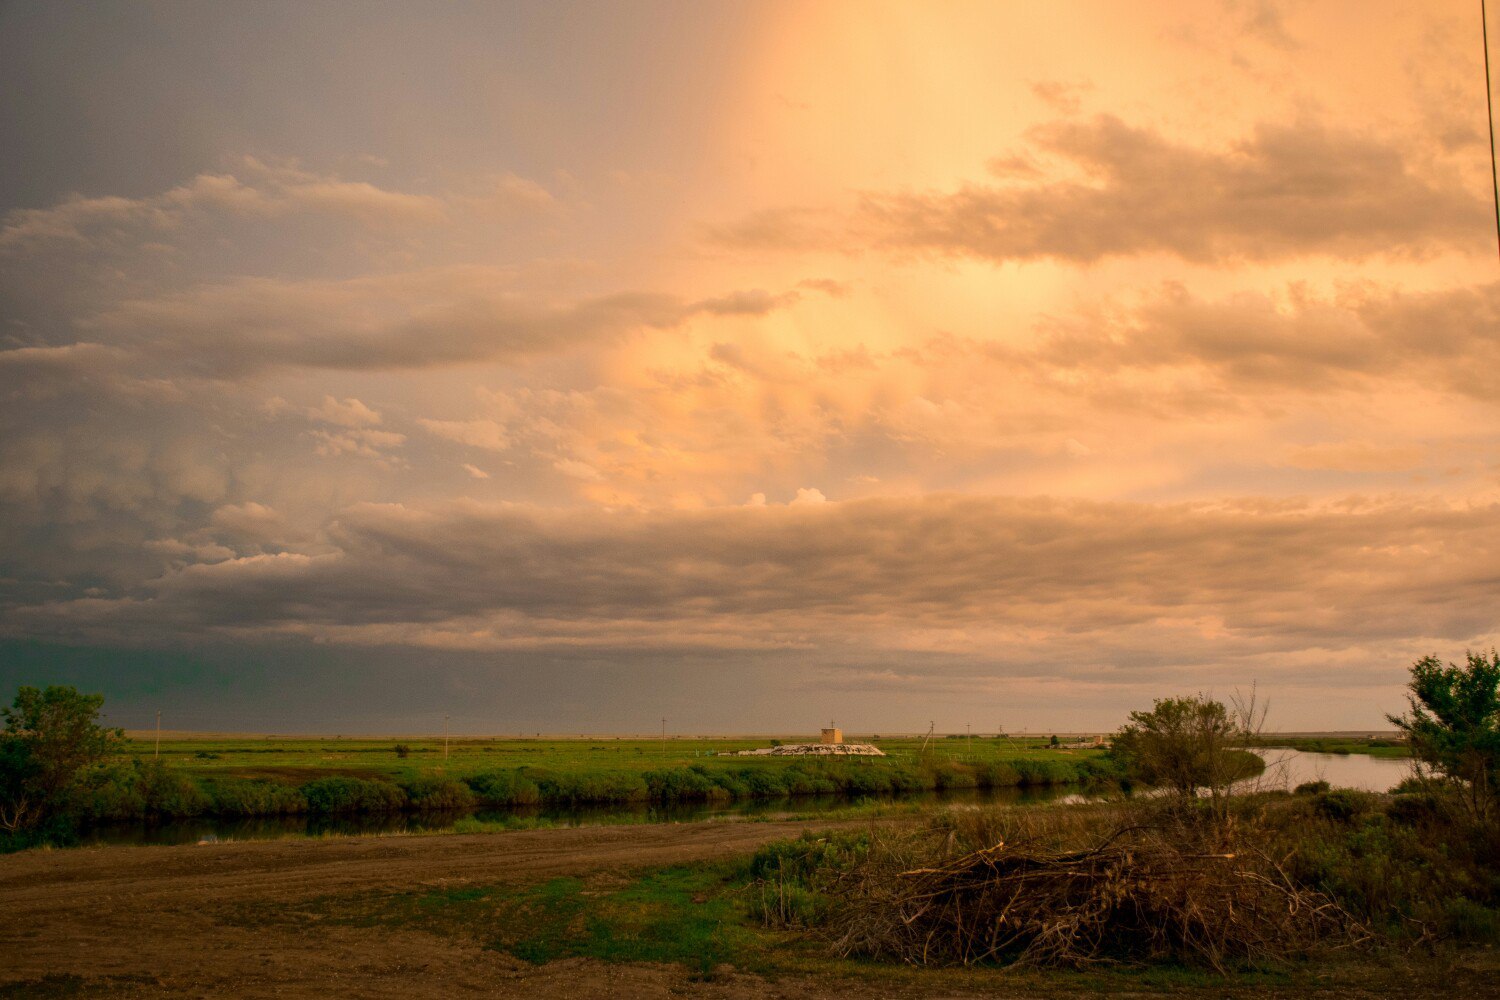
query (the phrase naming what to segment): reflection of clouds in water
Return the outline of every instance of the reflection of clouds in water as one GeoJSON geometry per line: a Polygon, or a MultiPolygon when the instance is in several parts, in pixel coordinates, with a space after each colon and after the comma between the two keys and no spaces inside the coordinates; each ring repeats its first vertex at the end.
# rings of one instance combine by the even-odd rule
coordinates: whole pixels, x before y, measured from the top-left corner
{"type": "Polygon", "coordinates": [[[1276,789],[1291,789],[1306,782],[1327,781],[1333,788],[1347,788],[1376,792],[1389,791],[1411,774],[1410,760],[1375,757],[1367,754],[1333,754],[1313,753],[1281,748],[1255,751],[1267,763],[1263,775],[1235,784],[1235,792],[1276,789]]]}

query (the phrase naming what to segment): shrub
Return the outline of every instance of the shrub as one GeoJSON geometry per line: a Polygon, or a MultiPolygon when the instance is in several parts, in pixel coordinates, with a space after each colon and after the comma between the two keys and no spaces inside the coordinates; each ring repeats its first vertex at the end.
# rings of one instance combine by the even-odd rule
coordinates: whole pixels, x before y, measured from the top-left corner
{"type": "Polygon", "coordinates": [[[750,914],[771,928],[812,927],[825,922],[836,906],[836,900],[826,890],[842,875],[854,869],[870,852],[870,839],[867,833],[839,831],[817,836],[809,832],[794,840],[777,841],[763,846],[751,858],[748,871],[752,881],[749,905],[750,914]]]}
{"type": "Polygon", "coordinates": [[[197,816],[209,811],[211,804],[208,797],[195,781],[185,775],[178,773],[159,761],[136,762],[144,812],[148,816],[155,816],[175,818],[197,816]]]}
{"type": "Polygon", "coordinates": [[[308,810],[308,801],[297,787],[280,782],[229,778],[212,780],[205,783],[204,790],[210,802],[209,812],[221,816],[265,816],[301,814],[308,810]]]}
{"type": "Polygon", "coordinates": [[[351,777],[335,776],[315,780],[303,786],[301,790],[308,804],[309,811],[316,814],[328,814],[369,812],[373,813],[399,811],[407,805],[407,797],[400,788],[387,782],[366,780],[351,777]]]}
{"type": "Polygon", "coordinates": [[[406,782],[402,785],[411,808],[421,810],[455,810],[472,808],[475,803],[475,796],[469,786],[456,780],[434,777],[419,777],[406,782]]]}
{"type": "Polygon", "coordinates": [[[145,801],[138,770],[134,763],[122,761],[93,768],[81,776],[75,787],[76,795],[74,805],[76,818],[85,823],[138,819],[145,814],[145,801]]]}
{"type": "Polygon", "coordinates": [[[485,772],[470,776],[464,780],[482,804],[491,806],[529,805],[539,803],[541,796],[537,784],[519,770],[485,772]]]}
{"type": "Polygon", "coordinates": [[[644,801],[648,796],[647,783],[638,775],[626,773],[616,774],[602,773],[565,773],[556,775],[540,775],[535,778],[542,802],[565,804],[582,804],[644,801]]]}
{"type": "Polygon", "coordinates": [[[1369,809],[1369,796],[1347,789],[1338,789],[1319,793],[1313,799],[1313,809],[1319,816],[1338,822],[1348,822],[1369,809]]]}
{"type": "Polygon", "coordinates": [[[1330,783],[1325,780],[1317,780],[1319,781],[1306,782],[1298,785],[1294,790],[1294,794],[1299,796],[1324,794],[1329,792],[1331,788],[1330,783]]]}
{"type": "Polygon", "coordinates": [[[723,790],[699,773],[686,768],[649,771],[642,775],[650,799],[661,802],[702,801],[724,797],[723,790]]]}

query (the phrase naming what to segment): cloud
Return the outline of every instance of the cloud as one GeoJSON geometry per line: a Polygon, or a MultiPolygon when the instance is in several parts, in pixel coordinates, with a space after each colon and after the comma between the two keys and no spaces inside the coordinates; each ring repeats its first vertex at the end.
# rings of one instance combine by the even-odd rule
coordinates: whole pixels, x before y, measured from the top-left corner
{"type": "Polygon", "coordinates": [[[290,280],[249,278],[120,303],[78,324],[90,340],[137,357],[149,368],[214,378],[237,378],[280,367],[372,371],[427,368],[491,361],[510,361],[606,341],[640,329],[672,329],[699,315],[761,315],[794,302],[794,294],[777,296],[757,290],[693,302],[672,295],[630,291],[558,302],[510,290],[511,273],[480,267],[455,267],[341,280],[290,280]]]}
{"type": "Polygon", "coordinates": [[[490,478],[489,473],[471,464],[466,463],[462,463],[461,466],[472,478],[479,480],[485,480],[490,478]]]}
{"type": "Polygon", "coordinates": [[[406,441],[406,436],[395,432],[364,429],[350,429],[339,431],[315,430],[308,432],[317,443],[315,450],[320,456],[333,457],[345,455],[374,459],[388,459],[392,451],[401,447],[406,441]]]}
{"type": "Polygon", "coordinates": [[[320,406],[313,408],[309,411],[309,416],[326,423],[349,428],[358,428],[379,425],[382,421],[381,415],[357,399],[351,398],[340,401],[331,396],[325,396],[320,406]]]}
{"type": "Polygon", "coordinates": [[[1031,154],[1051,163],[1051,168],[1017,174],[1007,183],[970,183],[950,191],[865,193],[850,213],[788,208],[764,210],[713,232],[714,239],[731,245],[837,249],[858,248],[1002,262],[1050,259],[1087,263],[1120,256],[1168,254],[1199,263],[1278,260],[1318,254],[1360,257],[1382,254],[1419,255],[1445,248],[1479,252],[1487,235],[1483,201],[1455,181],[1423,174],[1400,140],[1300,121],[1290,124],[1263,124],[1225,149],[1194,147],[1107,114],[1084,121],[1057,121],[1030,131],[1031,154]]]}
{"type": "Polygon", "coordinates": [[[420,418],[417,423],[436,436],[474,447],[495,451],[504,451],[510,448],[511,443],[504,427],[493,420],[481,419],[461,421],[448,421],[420,418]]]}
{"type": "Polygon", "coordinates": [[[1495,398],[1488,376],[1500,362],[1500,283],[1420,292],[1391,291],[1372,286],[1350,289],[1335,298],[1319,298],[1294,285],[1285,295],[1243,292],[1218,299],[1204,299],[1171,282],[1132,308],[1057,320],[1035,348],[999,353],[1051,379],[1077,380],[1083,374],[1091,387],[1129,370],[1194,369],[1212,374],[1227,399],[1247,400],[1266,392],[1366,389],[1379,380],[1433,385],[1483,401],[1495,398]]]}
{"type": "Polygon", "coordinates": [[[342,216],[367,224],[438,224],[446,219],[448,210],[443,198],[384,189],[370,183],[311,173],[288,164],[269,164],[247,157],[239,163],[238,173],[200,174],[187,183],[156,195],[138,198],[72,196],[48,208],[14,210],[0,223],[0,249],[30,249],[46,243],[88,244],[116,240],[129,231],[170,232],[197,214],[267,218],[296,214],[342,216]]]}
{"type": "Polygon", "coordinates": [[[1491,635],[1500,587],[1492,570],[1500,550],[1500,506],[1453,507],[1430,503],[1350,500],[1322,505],[1268,501],[1167,505],[937,495],[917,498],[650,512],[544,509],[513,504],[360,504],[328,525],[326,552],[268,554],[182,567],[119,598],[40,603],[13,610],[4,620],[7,633],[95,636],[293,634],[340,642],[492,648],[576,645],[634,649],[705,643],[720,648],[910,649],[1047,662],[1080,670],[1282,657],[1299,662],[1380,644],[1403,650],[1429,642],[1464,643],[1491,635]]]}

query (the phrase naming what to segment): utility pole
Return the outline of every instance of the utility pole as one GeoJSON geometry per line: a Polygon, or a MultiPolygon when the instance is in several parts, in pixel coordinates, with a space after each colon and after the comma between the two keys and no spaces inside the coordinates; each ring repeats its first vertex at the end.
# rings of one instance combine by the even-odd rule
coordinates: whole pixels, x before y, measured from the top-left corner
{"type": "Polygon", "coordinates": [[[666,717],[662,717],[661,722],[661,749],[663,760],[666,756],[666,727],[667,721],[666,717]]]}
{"type": "Polygon", "coordinates": [[[159,758],[161,723],[161,712],[158,708],[156,712],[156,725],[155,746],[154,757],[159,758]]]}
{"type": "Polygon", "coordinates": [[[445,714],[444,725],[444,759],[446,760],[449,755],[449,716],[445,714]]]}
{"type": "Polygon", "coordinates": [[[1487,11],[1485,1],[1481,0],[1482,39],[1484,51],[1484,63],[1486,86],[1486,103],[1492,171],[1492,184],[1497,234],[1497,248],[1500,248],[1500,173],[1497,173],[1493,103],[1489,51],[1487,36],[1487,11]]]}

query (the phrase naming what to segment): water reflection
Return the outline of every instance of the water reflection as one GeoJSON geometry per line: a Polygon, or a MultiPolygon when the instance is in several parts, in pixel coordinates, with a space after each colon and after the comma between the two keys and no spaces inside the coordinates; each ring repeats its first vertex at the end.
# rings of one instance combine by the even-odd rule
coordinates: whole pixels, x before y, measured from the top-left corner
{"type": "Polygon", "coordinates": [[[238,819],[207,817],[157,823],[116,824],[95,829],[85,836],[85,842],[119,845],[190,844],[232,840],[435,832],[451,831],[460,820],[471,819],[492,823],[523,823],[529,821],[555,826],[586,826],[631,823],[689,823],[766,816],[816,814],[863,803],[1006,804],[1039,803],[1074,797],[1077,790],[1062,788],[1009,788],[989,790],[966,789],[868,796],[812,795],[732,802],[655,805],[640,803],[597,805],[519,807],[435,813],[367,815],[342,817],[297,816],[238,819]]]}
{"type": "Polygon", "coordinates": [[[1376,757],[1366,754],[1337,754],[1313,753],[1282,748],[1269,748],[1255,751],[1267,762],[1264,775],[1236,786],[1237,791],[1281,789],[1290,790],[1307,782],[1326,781],[1334,788],[1346,788],[1374,792],[1388,792],[1411,774],[1410,759],[1376,757]]]}

